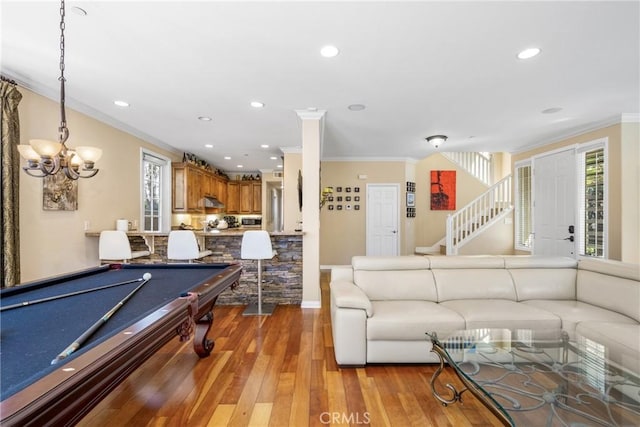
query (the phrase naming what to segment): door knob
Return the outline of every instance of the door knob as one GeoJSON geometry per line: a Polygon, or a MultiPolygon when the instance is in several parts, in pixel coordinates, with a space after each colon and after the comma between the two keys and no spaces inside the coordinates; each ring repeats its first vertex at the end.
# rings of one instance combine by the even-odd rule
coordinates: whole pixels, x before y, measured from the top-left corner
{"type": "Polygon", "coordinates": [[[395,230],[393,230],[392,233],[395,234],[398,232],[395,230]]]}
{"type": "Polygon", "coordinates": [[[570,242],[574,242],[574,236],[570,236],[564,239],[565,240],[569,240],[570,242]]]}

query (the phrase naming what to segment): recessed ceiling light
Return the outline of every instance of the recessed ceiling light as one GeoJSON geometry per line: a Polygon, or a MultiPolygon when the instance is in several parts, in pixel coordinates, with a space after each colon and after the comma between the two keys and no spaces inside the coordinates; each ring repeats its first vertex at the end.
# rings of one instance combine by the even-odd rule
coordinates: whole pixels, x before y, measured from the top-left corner
{"type": "Polygon", "coordinates": [[[284,166],[280,164],[276,166],[278,167],[276,168],[281,168],[284,166]]]}
{"type": "Polygon", "coordinates": [[[208,148],[213,148],[213,145],[211,144],[205,144],[205,147],[208,148]]]}
{"type": "Polygon", "coordinates": [[[323,47],[322,47],[320,51],[321,55],[324,57],[329,58],[337,56],[339,52],[338,48],[332,45],[327,45],[323,47]]]}
{"type": "Polygon", "coordinates": [[[229,156],[225,156],[224,159],[227,160],[231,160],[231,157],[229,156]]]}
{"type": "Polygon", "coordinates": [[[243,168],[243,165],[239,164],[238,163],[237,168],[243,168]]]}
{"type": "Polygon", "coordinates": [[[211,121],[212,119],[211,117],[205,116],[200,116],[199,115],[198,120],[205,121],[211,121]]]}
{"type": "Polygon", "coordinates": [[[277,160],[277,157],[275,156],[271,156],[270,159],[273,160],[277,160]]]}
{"type": "Polygon", "coordinates": [[[253,101],[249,104],[253,107],[256,108],[262,108],[266,105],[264,103],[257,101],[253,101]]]}
{"type": "Polygon", "coordinates": [[[534,57],[541,53],[541,49],[539,48],[533,47],[535,48],[529,48],[522,51],[518,53],[517,57],[520,59],[529,59],[534,57]]]}
{"type": "Polygon", "coordinates": [[[542,114],[553,114],[562,111],[562,108],[560,107],[552,107],[554,108],[549,108],[541,111],[542,114]]]}
{"type": "Polygon", "coordinates": [[[348,106],[348,109],[352,111],[361,111],[365,109],[366,107],[365,105],[361,104],[352,104],[348,106]]]}
{"type": "Polygon", "coordinates": [[[116,100],[115,99],[114,104],[121,107],[129,107],[129,103],[125,101],[120,100],[116,100]]]}
{"type": "Polygon", "coordinates": [[[261,148],[269,148],[269,145],[267,144],[261,144],[261,148]]]}

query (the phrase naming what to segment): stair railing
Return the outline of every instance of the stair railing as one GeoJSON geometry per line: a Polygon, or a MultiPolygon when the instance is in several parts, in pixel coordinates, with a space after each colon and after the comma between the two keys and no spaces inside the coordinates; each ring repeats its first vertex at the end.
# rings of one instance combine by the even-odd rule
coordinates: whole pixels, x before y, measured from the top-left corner
{"type": "Polygon", "coordinates": [[[491,186],[493,181],[491,155],[487,155],[477,152],[443,152],[442,154],[447,158],[458,165],[472,175],[488,186],[491,186]]]}
{"type": "Polygon", "coordinates": [[[483,230],[494,223],[508,213],[513,208],[512,201],[512,180],[511,175],[508,175],[464,207],[447,217],[446,230],[446,251],[447,255],[457,255],[459,248],[477,236],[483,230]]]}

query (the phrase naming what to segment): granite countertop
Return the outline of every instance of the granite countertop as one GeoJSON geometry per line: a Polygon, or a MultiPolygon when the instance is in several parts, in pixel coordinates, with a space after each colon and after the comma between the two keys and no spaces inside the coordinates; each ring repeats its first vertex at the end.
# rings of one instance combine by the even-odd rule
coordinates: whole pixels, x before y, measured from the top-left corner
{"type": "MultiPolygon", "coordinates": [[[[209,231],[205,232],[200,229],[192,231],[198,236],[242,236],[243,232],[249,230],[257,230],[257,228],[234,228],[230,229],[209,231]]],[[[128,235],[137,236],[168,236],[168,232],[148,232],[132,230],[127,232],[128,235]]],[[[268,232],[272,236],[283,236],[302,235],[305,233],[301,231],[282,231],[280,232],[268,232]]],[[[84,236],[91,237],[99,237],[101,231],[86,231],[84,236]]]]}

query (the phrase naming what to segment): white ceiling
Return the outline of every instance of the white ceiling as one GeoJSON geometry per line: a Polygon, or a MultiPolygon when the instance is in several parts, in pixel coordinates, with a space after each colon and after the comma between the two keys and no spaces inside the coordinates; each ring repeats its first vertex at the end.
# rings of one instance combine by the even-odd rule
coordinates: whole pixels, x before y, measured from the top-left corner
{"type": "MultiPolygon", "coordinates": [[[[443,151],[518,151],[620,119],[621,114],[640,114],[640,3],[636,1],[565,1],[521,2],[475,1],[426,2],[166,1],[66,1],[66,49],[67,105],[157,144],[191,152],[228,172],[243,164],[245,171],[275,168],[282,148],[301,145],[300,123],[295,111],[313,108],[325,111],[323,159],[421,159],[435,151],[423,138],[437,133],[449,136],[443,151]],[[538,45],[543,53],[527,62],[515,58],[520,49],[538,45]],[[328,43],[339,47],[340,55],[330,59],[319,56],[319,49],[328,43]],[[254,99],[266,103],[265,109],[254,109],[248,105],[254,99]],[[130,108],[115,107],[114,99],[128,100],[130,108]],[[349,104],[366,104],[364,111],[349,111],[349,104]],[[557,114],[542,114],[543,109],[562,108],[557,114]],[[86,17],[73,12],[75,6],[85,9],[86,17]],[[211,122],[198,121],[197,116],[212,116],[211,122]]],[[[2,74],[41,94],[58,99],[59,3],[55,1],[1,1],[2,74]]],[[[69,122],[72,143],[74,124],[69,122]]]]}

